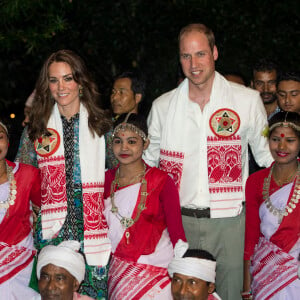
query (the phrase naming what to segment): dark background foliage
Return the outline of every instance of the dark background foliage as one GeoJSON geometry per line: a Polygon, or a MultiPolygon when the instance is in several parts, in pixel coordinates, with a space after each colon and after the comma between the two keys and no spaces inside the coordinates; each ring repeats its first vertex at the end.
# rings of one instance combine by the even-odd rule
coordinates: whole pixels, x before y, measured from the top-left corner
{"type": "Polygon", "coordinates": [[[147,80],[147,95],[142,105],[142,111],[145,115],[150,108],[153,99],[162,93],[176,86],[178,70],[177,36],[181,27],[189,23],[198,22],[204,23],[214,30],[219,51],[219,58],[217,62],[217,69],[222,72],[238,71],[250,80],[252,63],[261,57],[269,57],[277,61],[283,69],[299,69],[299,16],[300,8],[298,0],[275,1],[265,0],[227,0],[219,1],[197,0],[126,0],[101,0],[0,0],[0,117],[5,118],[13,111],[17,118],[10,120],[14,132],[20,133],[25,100],[32,91],[42,63],[50,53],[59,49],[72,49],[84,58],[93,74],[102,94],[103,104],[107,108],[109,104],[108,98],[112,76],[127,68],[138,67],[145,73],[147,80]]]}

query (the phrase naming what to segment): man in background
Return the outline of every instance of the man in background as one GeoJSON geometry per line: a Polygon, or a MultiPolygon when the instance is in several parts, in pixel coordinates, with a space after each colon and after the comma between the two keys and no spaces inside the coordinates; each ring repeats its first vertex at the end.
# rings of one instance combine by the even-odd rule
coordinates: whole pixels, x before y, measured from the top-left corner
{"type": "MultiPolygon", "coordinates": [[[[139,104],[142,100],[145,94],[145,82],[143,76],[139,72],[135,71],[125,71],[115,77],[111,93],[110,99],[111,105],[111,109],[113,113],[113,123],[119,116],[119,115],[131,112],[134,113],[138,113],[138,108],[139,104]]],[[[117,166],[118,162],[114,156],[112,149],[112,131],[110,131],[105,135],[106,141],[106,168],[111,169],[117,166]]]]}
{"type": "Polygon", "coordinates": [[[279,106],[280,106],[282,110],[287,111],[296,112],[300,115],[300,76],[299,72],[285,72],[280,75],[278,79],[277,87],[278,99],[279,106]]]}
{"type": "Polygon", "coordinates": [[[189,249],[182,255],[181,251],[178,252],[177,245],[174,250],[175,256],[168,266],[168,271],[169,275],[172,279],[171,288],[172,295],[174,300],[190,299],[197,300],[216,300],[220,299],[215,290],[216,265],[216,261],[210,253],[204,250],[194,249],[189,249]]]}
{"type": "Polygon", "coordinates": [[[77,241],[64,241],[57,246],[51,245],[45,246],[41,251],[38,257],[37,266],[37,271],[38,285],[41,296],[34,299],[48,300],[52,299],[59,300],[94,300],[87,296],[81,295],[76,292],[84,279],[85,273],[85,263],[83,255],[78,252],[81,244],[77,241]]]}
{"type": "Polygon", "coordinates": [[[265,59],[261,59],[253,66],[253,79],[251,82],[251,87],[260,92],[261,97],[269,119],[275,114],[280,111],[277,101],[276,84],[278,74],[278,70],[277,65],[273,62],[269,60],[265,59]]]}

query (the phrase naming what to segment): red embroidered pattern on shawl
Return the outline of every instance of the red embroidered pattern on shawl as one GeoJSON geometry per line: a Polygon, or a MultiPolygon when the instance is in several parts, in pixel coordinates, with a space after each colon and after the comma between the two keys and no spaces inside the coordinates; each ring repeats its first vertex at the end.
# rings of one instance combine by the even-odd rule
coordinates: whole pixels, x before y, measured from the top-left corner
{"type": "Polygon", "coordinates": [[[41,173],[42,183],[41,181],[42,204],[42,210],[43,214],[48,214],[65,211],[67,210],[66,182],[65,173],[64,159],[63,155],[58,157],[54,157],[46,158],[39,159],[39,165],[41,173]]]}
{"type": "Polygon", "coordinates": [[[12,277],[27,266],[31,261],[36,252],[35,250],[31,250],[24,247],[19,247],[14,245],[9,247],[9,245],[0,243],[0,284],[4,282],[12,277]]]}
{"type": "Polygon", "coordinates": [[[297,263],[296,259],[287,253],[283,252],[280,248],[266,240],[265,238],[261,237],[253,255],[251,270],[252,278],[253,276],[252,289],[253,293],[256,299],[269,299],[292,282],[297,279],[297,263]]]}
{"type": "Polygon", "coordinates": [[[240,136],[233,136],[229,138],[222,138],[214,136],[207,136],[207,154],[208,166],[209,188],[209,193],[229,193],[238,192],[242,191],[242,153],[241,140],[240,136]]]}
{"type": "Polygon", "coordinates": [[[104,206],[103,198],[104,190],[104,183],[89,183],[87,184],[83,184],[83,192],[84,214],[84,230],[86,239],[105,238],[107,237],[107,229],[105,232],[101,232],[101,230],[108,228],[107,223],[105,219],[103,214],[104,206]]]}
{"type": "Polygon", "coordinates": [[[152,294],[153,298],[163,289],[170,283],[170,279],[167,273],[167,269],[154,266],[124,261],[113,256],[110,265],[108,277],[108,289],[109,299],[136,300],[141,299],[146,294],[150,296],[152,294]]]}
{"type": "Polygon", "coordinates": [[[183,168],[184,153],[180,152],[170,151],[162,149],[160,151],[160,157],[159,168],[164,171],[168,173],[174,181],[176,186],[179,191],[180,187],[180,186],[183,168]]]}

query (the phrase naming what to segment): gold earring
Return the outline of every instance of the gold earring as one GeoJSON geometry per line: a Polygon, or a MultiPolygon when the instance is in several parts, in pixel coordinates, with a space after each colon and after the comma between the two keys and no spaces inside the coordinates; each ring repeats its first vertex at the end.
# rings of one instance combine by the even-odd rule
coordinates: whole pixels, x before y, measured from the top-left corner
{"type": "Polygon", "coordinates": [[[80,84],[79,86],[79,97],[82,97],[83,95],[83,88],[80,84]]]}

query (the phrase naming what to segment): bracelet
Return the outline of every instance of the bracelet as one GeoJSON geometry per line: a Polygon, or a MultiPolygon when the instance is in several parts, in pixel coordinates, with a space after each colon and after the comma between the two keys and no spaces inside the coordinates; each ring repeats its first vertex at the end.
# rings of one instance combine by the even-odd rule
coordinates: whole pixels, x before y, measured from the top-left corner
{"type": "Polygon", "coordinates": [[[253,298],[252,292],[251,290],[246,292],[241,292],[241,296],[243,300],[252,300],[253,298]]]}

